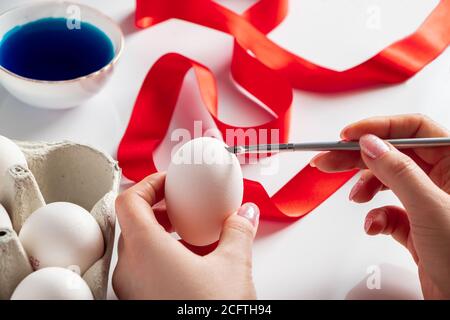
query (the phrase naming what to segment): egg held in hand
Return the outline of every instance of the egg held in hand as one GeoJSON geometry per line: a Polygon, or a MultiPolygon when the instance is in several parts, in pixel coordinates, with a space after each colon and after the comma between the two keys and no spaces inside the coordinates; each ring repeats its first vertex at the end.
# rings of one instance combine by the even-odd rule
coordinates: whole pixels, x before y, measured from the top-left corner
{"type": "Polygon", "coordinates": [[[213,138],[197,138],[186,143],[179,150],[173,154],[171,163],[168,169],[165,184],[165,198],[168,217],[175,230],[184,241],[196,246],[204,246],[215,242],[219,239],[224,220],[229,216],[237,211],[243,200],[243,177],[239,162],[235,155],[227,151],[223,142],[213,138]]]}
{"type": "Polygon", "coordinates": [[[38,209],[30,215],[23,225],[19,234],[19,238],[35,269],[39,269],[47,267],[79,268],[81,275],[99,259],[104,255],[104,241],[102,232],[97,222],[91,214],[83,208],[75,204],[66,202],[54,202],[38,209]]]}
{"type": "Polygon", "coordinates": [[[37,271],[30,274],[22,280],[16,288],[11,297],[11,300],[92,300],[94,299],[91,291],[86,282],[76,273],[68,269],[56,267],[49,267],[37,271]]]}

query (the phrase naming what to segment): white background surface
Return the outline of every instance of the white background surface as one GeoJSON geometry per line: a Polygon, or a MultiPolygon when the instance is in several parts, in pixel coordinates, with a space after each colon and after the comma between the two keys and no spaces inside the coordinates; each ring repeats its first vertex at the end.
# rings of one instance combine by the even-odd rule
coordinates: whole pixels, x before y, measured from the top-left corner
{"type": "MultiPolygon", "coordinates": [[[[363,232],[363,220],[367,211],[378,206],[398,203],[389,191],[380,194],[369,204],[360,205],[349,202],[347,198],[353,179],[306,218],[290,224],[262,221],[254,248],[254,278],[259,299],[292,299],[401,298],[421,298],[420,290],[415,264],[407,251],[387,236],[369,237],[363,232]],[[381,277],[381,290],[368,290],[365,280],[373,268],[379,268],[381,277]]],[[[85,0],[79,1],[99,8],[112,17],[121,25],[126,36],[126,48],[113,78],[99,95],[84,105],[67,111],[46,111],[21,104],[0,87],[0,134],[16,139],[27,140],[54,140],[68,139],[92,145],[115,156],[117,146],[126,127],[136,95],[147,72],[156,59],[167,52],[178,52],[205,64],[218,76],[219,106],[223,119],[234,124],[248,124],[261,122],[268,116],[261,112],[248,112],[253,103],[242,96],[231,83],[228,73],[232,41],[229,36],[185,22],[173,20],[143,31],[135,31],[133,24],[134,0],[85,0]]],[[[317,63],[336,69],[346,69],[368,58],[390,43],[413,32],[437,4],[438,0],[291,0],[289,17],[269,37],[296,53],[317,63]],[[379,19],[372,20],[378,12],[379,19]]],[[[324,95],[295,91],[295,110],[292,121],[291,141],[334,140],[346,124],[369,116],[419,112],[425,113],[450,128],[450,51],[448,50],[415,77],[401,85],[342,94],[324,95]]],[[[245,176],[260,180],[272,195],[309,161],[313,153],[285,154],[274,160],[280,168],[275,175],[261,176],[259,167],[244,168],[245,176]]],[[[194,107],[200,103],[192,75],[188,75],[179,103],[182,108],[194,107]]],[[[236,11],[242,11],[254,1],[248,0],[220,1],[236,11]]],[[[0,0],[0,11],[27,1],[0,0]]],[[[160,151],[157,157],[157,162],[162,169],[167,159],[160,151]]]]}

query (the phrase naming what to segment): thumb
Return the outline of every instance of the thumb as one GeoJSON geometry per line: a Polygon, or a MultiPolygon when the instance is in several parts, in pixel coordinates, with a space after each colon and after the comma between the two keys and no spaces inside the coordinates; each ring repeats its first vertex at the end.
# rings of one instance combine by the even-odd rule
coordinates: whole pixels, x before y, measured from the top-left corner
{"type": "Polygon", "coordinates": [[[259,209],[254,203],[246,203],[240,207],[236,214],[232,215],[225,220],[217,248],[215,253],[219,255],[226,255],[228,258],[246,261],[251,261],[253,240],[259,223],[259,209]]]}
{"type": "Polygon", "coordinates": [[[359,141],[361,148],[362,159],[374,175],[385,185],[393,191],[405,207],[409,214],[413,214],[417,212],[430,212],[430,209],[437,206],[442,198],[443,191],[439,189],[421,168],[409,157],[374,135],[369,134],[361,137],[359,141]]]}

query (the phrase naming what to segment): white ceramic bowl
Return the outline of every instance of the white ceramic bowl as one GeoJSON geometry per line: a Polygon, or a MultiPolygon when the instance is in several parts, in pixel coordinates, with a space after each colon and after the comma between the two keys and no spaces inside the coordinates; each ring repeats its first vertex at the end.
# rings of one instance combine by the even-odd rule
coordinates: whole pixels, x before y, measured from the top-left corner
{"type": "Polygon", "coordinates": [[[73,79],[58,81],[47,81],[31,79],[20,76],[0,66],[0,81],[7,90],[18,99],[28,104],[38,107],[54,109],[63,109],[78,106],[99,92],[111,75],[114,67],[120,56],[124,45],[123,33],[117,23],[97,10],[85,5],[63,1],[35,1],[9,10],[0,15],[0,40],[11,29],[17,26],[46,17],[67,17],[74,5],[80,13],[81,21],[90,23],[104,32],[111,40],[115,51],[115,55],[111,62],[99,70],[87,75],[73,79]]]}

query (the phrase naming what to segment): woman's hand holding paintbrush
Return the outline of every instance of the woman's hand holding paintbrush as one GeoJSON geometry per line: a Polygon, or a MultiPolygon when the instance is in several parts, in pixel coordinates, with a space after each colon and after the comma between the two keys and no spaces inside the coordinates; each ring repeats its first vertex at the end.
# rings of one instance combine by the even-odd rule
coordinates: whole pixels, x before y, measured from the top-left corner
{"type": "Polygon", "coordinates": [[[450,151],[450,147],[414,148],[400,152],[396,148],[380,139],[407,138],[449,137],[449,132],[428,118],[418,115],[400,115],[402,116],[369,118],[346,127],[341,133],[341,137],[346,140],[358,140],[362,152],[348,151],[334,151],[318,154],[310,164],[325,172],[338,172],[358,168],[362,170],[361,177],[350,192],[350,199],[359,203],[369,202],[380,190],[391,189],[402,203],[404,208],[389,205],[371,210],[367,215],[364,228],[369,235],[384,234],[390,235],[409,250],[417,264],[423,292],[425,299],[450,298],[450,151]]]}

